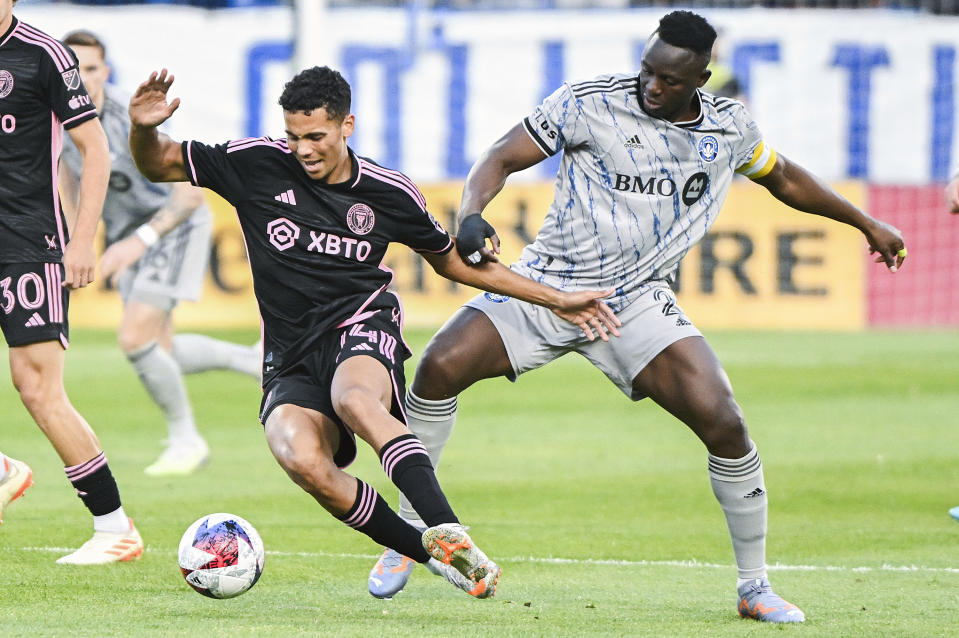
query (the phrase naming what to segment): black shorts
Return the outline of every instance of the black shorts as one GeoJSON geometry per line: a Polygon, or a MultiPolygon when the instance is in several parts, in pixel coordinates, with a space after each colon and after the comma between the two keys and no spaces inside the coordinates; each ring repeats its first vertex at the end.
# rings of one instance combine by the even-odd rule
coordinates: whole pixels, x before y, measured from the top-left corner
{"type": "Polygon", "coordinates": [[[70,291],[62,286],[64,269],[61,263],[32,262],[28,263],[0,264],[0,325],[8,346],[13,347],[48,341],[59,341],[65,349],[68,345],[69,333],[67,315],[70,291]]]}
{"type": "Polygon", "coordinates": [[[279,371],[263,389],[264,395],[260,410],[260,420],[264,425],[272,411],[280,405],[290,404],[318,411],[333,420],[341,430],[340,446],[333,456],[337,467],[347,467],[355,458],[357,449],[354,434],[333,411],[330,387],[337,366],[349,358],[356,356],[370,356],[382,363],[391,377],[393,386],[391,414],[406,425],[404,361],[411,356],[411,352],[403,340],[399,325],[391,319],[389,310],[382,310],[365,321],[331,331],[323,336],[314,350],[294,364],[279,371]]]}

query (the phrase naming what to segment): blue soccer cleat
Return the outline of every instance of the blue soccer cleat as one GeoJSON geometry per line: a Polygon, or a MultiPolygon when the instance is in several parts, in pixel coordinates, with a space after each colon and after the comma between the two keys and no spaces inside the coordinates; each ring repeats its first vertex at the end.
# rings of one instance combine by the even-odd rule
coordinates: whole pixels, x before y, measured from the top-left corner
{"type": "Polygon", "coordinates": [[[959,506],[950,509],[949,513],[954,519],[959,520],[959,506]]]}
{"type": "Polygon", "coordinates": [[[764,577],[750,580],[738,587],[738,595],[739,599],[738,610],[741,617],[746,618],[752,618],[760,621],[778,623],[797,623],[804,622],[805,618],[804,613],[796,606],[784,600],[772,591],[768,578],[764,577]]]}
{"type": "Polygon", "coordinates": [[[378,598],[391,598],[403,589],[408,580],[417,562],[387,547],[369,574],[368,588],[371,595],[378,598]]]}

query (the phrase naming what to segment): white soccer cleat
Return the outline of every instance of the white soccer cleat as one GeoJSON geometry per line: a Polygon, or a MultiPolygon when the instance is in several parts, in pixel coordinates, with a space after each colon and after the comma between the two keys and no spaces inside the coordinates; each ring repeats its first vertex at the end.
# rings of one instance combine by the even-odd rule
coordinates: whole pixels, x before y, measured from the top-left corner
{"type": "Polygon", "coordinates": [[[202,438],[198,437],[185,442],[171,442],[166,449],[154,463],[144,469],[144,473],[150,476],[185,476],[193,473],[209,461],[209,447],[202,438]]]}
{"type": "Polygon", "coordinates": [[[91,539],[86,542],[76,551],[57,560],[56,564],[87,565],[104,564],[129,561],[139,558],[144,550],[143,540],[130,518],[130,529],[125,532],[116,533],[96,531],[91,539]]]}
{"type": "Polygon", "coordinates": [[[4,511],[7,506],[22,495],[33,483],[32,478],[32,470],[27,464],[8,457],[4,460],[6,467],[6,475],[0,482],[0,524],[2,524],[4,511]]]}

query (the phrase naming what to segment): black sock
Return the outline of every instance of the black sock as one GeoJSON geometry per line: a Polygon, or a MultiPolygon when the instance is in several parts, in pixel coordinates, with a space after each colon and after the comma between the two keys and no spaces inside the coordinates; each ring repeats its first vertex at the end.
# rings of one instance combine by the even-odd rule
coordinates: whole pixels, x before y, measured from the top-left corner
{"type": "Polygon", "coordinates": [[[385,444],[379,452],[381,463],[386,473],[397,487],[401,490],[422,520],[430,527],[443,523],[459,523],[440,487],[425,447],[415,435],[408,434],[399,436],[385,444]]]}
{"type": "Polygon", "coordinates": [[[97,456],[83,463],[65,468],[66,475],[76,490],[79,497],[94,516],[102,516],[115,511],[121,507],[120,497],[117,485],[108,465],[105,454],[101,451],[97,456]]]}
{"type": "Polygon", "coordinates": [[[349,526],[365,534],[379,544],[393,549],[417,562],[424,563],[428,561],[431,555],[423,548],[421,532],[399,517],[372,487],[357,478],[357,498],[351,508],[340,520],[349,526]]]}

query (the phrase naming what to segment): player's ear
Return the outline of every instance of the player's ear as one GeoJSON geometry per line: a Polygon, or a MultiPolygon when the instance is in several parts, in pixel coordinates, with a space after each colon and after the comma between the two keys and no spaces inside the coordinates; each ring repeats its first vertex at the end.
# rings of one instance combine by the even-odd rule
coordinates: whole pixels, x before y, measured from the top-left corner
{"type": "Polygon", "coordinates": [[[344,117],[343,121],[341,125],[341,131],[344,138],[349,138],[353,134],[355,125],[355,116],[351,113],[344,117]]]}
{"type": "Polygon", "coordinates": [[[697,87],[700,88],[705,85],[705,84],[712,75],[712,70],[706,69],[700,74],[698,82],[697,87]]]}

